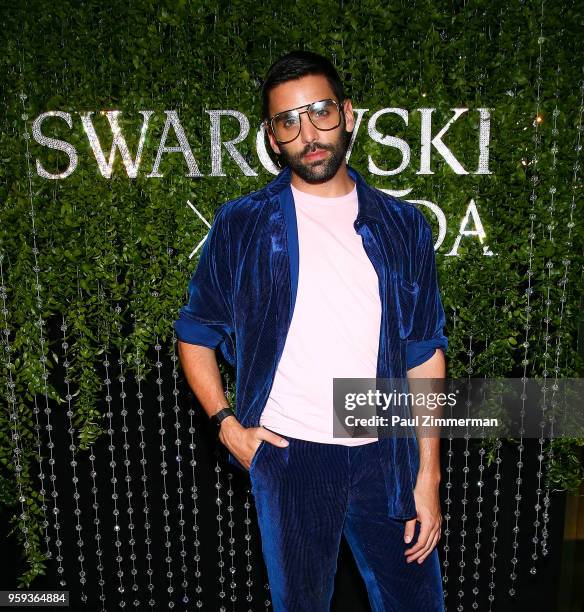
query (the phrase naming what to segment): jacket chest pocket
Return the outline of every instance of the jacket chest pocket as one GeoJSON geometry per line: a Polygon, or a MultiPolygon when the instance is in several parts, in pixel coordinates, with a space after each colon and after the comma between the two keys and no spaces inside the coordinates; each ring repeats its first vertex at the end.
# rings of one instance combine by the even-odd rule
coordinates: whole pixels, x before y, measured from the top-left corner
{"type": "Polygon", "coordinates": [[[393,270],[391,273],[391,281],[399,325],[400,338],[405,341],[412,331],[414,320],[414,313],[419,293],[419,285],[415,282],[410,282],[393,270]]]}

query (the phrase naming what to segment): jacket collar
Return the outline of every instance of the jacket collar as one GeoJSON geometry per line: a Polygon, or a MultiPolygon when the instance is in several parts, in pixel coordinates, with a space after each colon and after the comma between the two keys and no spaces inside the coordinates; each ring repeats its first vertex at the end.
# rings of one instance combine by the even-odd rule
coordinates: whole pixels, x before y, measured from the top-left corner
{"type": "MultiPolygon", "coordinates": [[[[347,164],[348,175],[355,181],[357,187],[358,203],[358,214],[356,220],[370,219],[376,221],[380,220],[380,216],[378,196],[376,190],[369,186],[361,175],[353,168],[347,164]]],[[[266,185],[267,192],[270,197],[278,195],[285,189],[290,187],[291,181],[291,170],[287,165],[278,175],[276,178],[266,185]]]]}

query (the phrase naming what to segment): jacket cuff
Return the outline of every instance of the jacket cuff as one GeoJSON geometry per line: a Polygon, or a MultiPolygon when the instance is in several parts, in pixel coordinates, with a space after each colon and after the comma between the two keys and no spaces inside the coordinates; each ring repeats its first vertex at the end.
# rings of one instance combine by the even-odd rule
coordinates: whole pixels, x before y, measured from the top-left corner
{"type": "Polygon", "coordinates": [[[441,348],[445,353],[448,347],[448,340],[446,336],[443,335],[427,340],[408,342],[406,349],[406,369],[409,370],[423,363],[432,357],[437,348],[441,348]]]}
{"type": "Polygon", "coordinates": [[[187,319],[181,318],[173,322],[173,326],[179,339],[186,343],[200,345],[215,349],[223,339],[222,334],[206,325],[192,319],[187,319]]]}

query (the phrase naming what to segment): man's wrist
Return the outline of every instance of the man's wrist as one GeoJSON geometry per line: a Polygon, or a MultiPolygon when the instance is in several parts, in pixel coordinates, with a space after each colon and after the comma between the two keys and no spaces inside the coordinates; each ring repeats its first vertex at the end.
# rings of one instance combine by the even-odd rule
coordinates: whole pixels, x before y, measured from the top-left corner
{"type": "Polygon", "coordinates": [[[433,470],[426,470],[422,469],[418,471],[417,480],[420,482],[431,484],[435,484],[439,485],[441,480],[441,475],[439,471],[433,470]]]}
{"type": "Polygon", "coordinates": [[[235,414],[233,414],[223,419],[218,427],[218,431],[220,431],[228,429],[233,426],[240,423],[237,419],[235,414]]]}
{"type": "Polygon", "coordinates": [[[210,420],[215,430],[216,435],[218,436],[222,428],[224,421],[237,421],[236,415],[232,407],[226,406],[213,413],[215,414],[210,415],[210,420]]]}

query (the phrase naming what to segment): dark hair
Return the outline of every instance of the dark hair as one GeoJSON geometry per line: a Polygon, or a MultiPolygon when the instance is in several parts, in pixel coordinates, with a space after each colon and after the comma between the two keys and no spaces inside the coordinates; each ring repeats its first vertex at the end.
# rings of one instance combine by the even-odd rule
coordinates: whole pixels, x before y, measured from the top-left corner
{"type": "Polygon", "coordinates": [[[269,68],[262,87],[262,119],[269,119],[269,94],[277,85],[309,75],[321,75],[326,77],[337,99],[342,102],[345,96],[342,83],[335,67],[328,59],[311,51],[297,50],[288,53],[274,62],[269,68]]]}

